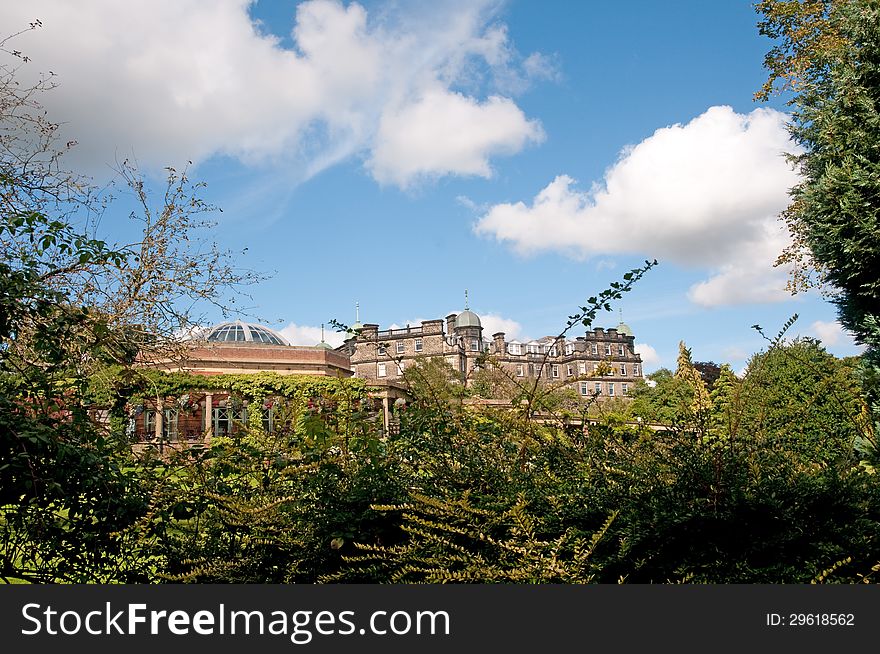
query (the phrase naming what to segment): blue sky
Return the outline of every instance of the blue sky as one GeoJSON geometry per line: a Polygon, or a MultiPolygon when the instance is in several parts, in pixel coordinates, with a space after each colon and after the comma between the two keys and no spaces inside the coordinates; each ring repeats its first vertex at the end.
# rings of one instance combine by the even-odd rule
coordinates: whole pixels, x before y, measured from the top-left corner
{"type": "MultiPolygon", "coordinates": [[[[28,71],[53,70],[61,85],[42,101],[77,145],[69,163],[104,180],[114,159],[133,155],[157,182],[163,166],[194,162],[190,175],[208,183],[203,197],[223,208],[215,236],[225,248],[249,248],[241,263],[273,274],[253,292],[253,313],[300,344],[312,344],[329,318],[351,322],[358,301],[362,320],[386,326],[442,316],[463,308],[465,288],[490,334],[499,328],[520,339],[557,333],[575,307],[648,257],[661,262],[619,306],[641,345],[647,369],[674,365],[679,340],[687,341],[696,359],[731,363],[738,371],[764,341],[749,327],[757,322],[772,334],[795,312],[801,316],[791,333],[819,337],[838,356],[858,352],[836,323],[834,307],[816,293],[792,297],[783,290],[785,272],[770,265],[787,240],[775,216],[786,205],[786,190],[796,179],[781,154],[794,148],[784,130],[784,98],[758,105],[751,98],[765,78],[761,60],[770,43],[758,35],[750,2],[539,2],[344,2],[259,0],[69,3],[42,1],[0,7],[4,26],[23,25],[38,17],[44,26],[16,44],[32,58],[28,71]]],[[[122,211],[102,223],[111,232],[124,230],[122,211]]],[[[617,311],[596,326],[615,326],[617,311]]]]}

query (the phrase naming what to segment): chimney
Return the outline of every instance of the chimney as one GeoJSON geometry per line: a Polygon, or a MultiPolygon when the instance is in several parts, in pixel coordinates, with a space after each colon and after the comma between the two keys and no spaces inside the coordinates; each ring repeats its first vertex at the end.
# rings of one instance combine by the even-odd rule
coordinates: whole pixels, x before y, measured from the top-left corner
{"type": "Polygon", "coordinates": [[[452,313],[446,317],[446,334],[453,334],[454,332],[457,315],[458,314],[452,313]]]}

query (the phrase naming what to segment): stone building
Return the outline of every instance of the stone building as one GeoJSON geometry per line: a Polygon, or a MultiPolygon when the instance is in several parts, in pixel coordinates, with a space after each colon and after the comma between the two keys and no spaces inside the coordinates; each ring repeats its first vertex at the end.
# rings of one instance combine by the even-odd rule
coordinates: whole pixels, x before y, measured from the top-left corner
{"type": "Polygon", "coordinates": [[[183,371],[201,375],[238,374],[269,371],[284,375],[310,375],[340,377],[351,377],[349,360],[345,354],[335,350],[323,340],[315,346],[292,346],[280,334],[267,327],[237,320],[216,325],[207,329],[200,335],[187,341],[188,346],[182,356],[172,360],[143,362],[145,366],[159,369],[183,371]]]}
{"type": "MultiPolygon", "coordinates": [[[[283,375],[304,375],[338,377],[351,377],[349,358],[323,341],[314,346],[292,346],[278,333],[266,326],[238,321],[216,324],[187,341],[182,356],[174,359],[141,361],[141,366],[170,372],[179,371],[205,376],[272,372],[283,375]]],[[[247,409],[227,392],[204,390],[173,398],[160,398],[137,408],[131,418],[130,433],[136,443],[152,442],[173,446],[178,443],[200,443],[208,435],[226,435],[248,423],[247,409]]],[[[273,428],[271,407],[264,407],[264,415],[260,418],[267,429],[273,428]]]]}
{"type": "Polygon", "coordinates": [[[484,338],[480,317],[467,308],[459,314],[451,314],[444,319],[422,321],[419,326],[381,330],[377,324],[357,324],[357,335],[346,341],[339,350],[348,354],[354,376],[364,378],[372,382],[399,383],[404,370],[422,357],[443,357],[456,371],[469,374],[479,363],[481,354],[490,355],[494,365],[503,370],[509,378],[516,380],[540,377],[548,381],[573,386],[583,397],[596,396],[602,399],[627,396],[637,380],[643,377],[641,357],[634,350],[634,336],[630,328],[622,322],[614,329],[597,328],[571,340],[547,337],[527,342],[506,339],[503,332],[493,334],[490,339],[484,338]]]}

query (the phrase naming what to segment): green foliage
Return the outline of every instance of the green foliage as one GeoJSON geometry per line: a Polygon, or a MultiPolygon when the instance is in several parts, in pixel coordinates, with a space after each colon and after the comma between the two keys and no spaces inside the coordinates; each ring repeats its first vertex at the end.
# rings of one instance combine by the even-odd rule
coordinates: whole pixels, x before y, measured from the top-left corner
{"type": "Polygon", "coordinates": [[[585,482],[598,494],[593,505],[615,505],[619,513],[612,536],[619,538],[620,552],[606,562],[601,580],[611,581],[622,576],[631,582],[665,583],[684,580],[706,583],[806,583],[835,561],[851,555],[851,563],[837,571],[837,579],[854,581],[874,564],[880,550],[877,477],[845,464],[823,465],[817,456],[810,461],[792,458],[782,444],[702,442],[667,431],[652,438],[613,442],[597,457],[585,482]]]}
{"type": "Polygon", "coordinates": [[[831,289],[842,324],[867,346],[861,378],[876,424],[880,424],[880,282],[877,272],[880,267],[880,160],[880,35],[880,7],[874,0],[829,1],[764,0],[756,6],[762,17],[760,32],[776,40],[765,61],[771,76],[761,95],[765,98],[779,79],[792,91],[789,130],[802,150],[791,157],[803,179],[791,191],[791,203],[783,216],[794,238],[781,260],[797,264],[793,287],[809,286],[809,271],[814,268],[831,289]]]}
{"type": "Polygon", "coordinates": [[[865,419],[865,406],[858,383],[854,361],[838,359],[827,353],[816,340],[806,338],[774,345],[766,352],[755,355],[749,362],[742,385],[749,398],[740,409],[739,431],[744,436],[765,441],[784,441],[789,452],[828,461],[855,456],[854,444],[870,431],[870,425],[865,419]]]}
{"type": "Polygon", "coordinates": [[[415,494],[408,504],[393,506],[376,506],[377,511],[402,513],[402,529],[409,536],[404,543],[396,546],[360,545],[358,554],[346,559],[352,569],[327,577],[323,581],[347,580],[353,577],[386,580],[395,583],[588,583],[595,581],[597,569],[590,559],[615,518],[613,514],[596,533],[588,537],[579,535],[572,528],[549,541],[542,538],[545,522],[530,511],[522,495],[510,508],[502,512],[482,510],[471,506],[466,497],[448,502],[415,494]]]}
{"type": "Polygon", "coordinates": [[[632,400],[629,411],[631,415],[641,418],[647,422],[669,425],[688,426],[693,425],[694,417],[692,410],[693,404],[694,390],[689,380],[674,375],[669,369],[662,368],[647,376],[645,381],[637,382],[631,394],[632,400]]]}
{"type": "Polygon", "coordinates": [[[158,576],[171,581],[226,583],[286,583],[309,582],[338,570],[342,555],[352,551],[354,538],[367,542],[381,541],[392,528],[387,519],[369,508],[374,503],[403,497],[392,465],[379,440],[357,440],[312,421],[300,420],[292,430],[269,434],[254,428],[238,439],[217,438],[205,452],[177,456],[170,464],[175,471],[157,497],[157,513],[165,527],[157,546],[168,565],[158,576]]]}

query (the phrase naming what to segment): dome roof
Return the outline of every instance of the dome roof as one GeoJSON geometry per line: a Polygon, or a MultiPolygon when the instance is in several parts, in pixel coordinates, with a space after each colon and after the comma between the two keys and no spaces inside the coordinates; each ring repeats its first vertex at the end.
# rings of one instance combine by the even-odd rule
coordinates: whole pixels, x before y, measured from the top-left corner
{"type": "Polygon", "coordinates": [[[631,328],[627,324],[620,322],[616,329],[618,334],[628,336],[632,336],[634,335],[631,328]]]}
{"type": "Polygon", "coordinates": [[[233,322],[225,322],[209,328],[204,332],[204,340],[209,342],[240,343],[278,345],[289,346],[289,342],[276,332],[270,328],[260,325],[248,323],[237,320],[233,322]]]}
{"type": "Polygon", "coordinates": [[[467,308],[456,317],[456,328],[461,327],[481,327],[480,318],[474,313],[467,308]]]}

